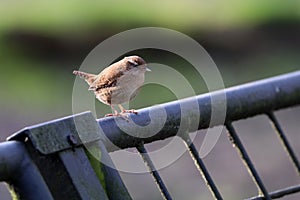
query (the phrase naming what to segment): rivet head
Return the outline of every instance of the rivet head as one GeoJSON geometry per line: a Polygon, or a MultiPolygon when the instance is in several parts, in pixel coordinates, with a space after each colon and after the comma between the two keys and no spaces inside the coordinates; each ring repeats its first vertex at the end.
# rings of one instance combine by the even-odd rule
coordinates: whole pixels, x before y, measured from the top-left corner
{"type": "Polygon", "coordinates": [[[71,134],[67,136],[67,140],[69,144],[73,146],[77,144],[78,143],[76,137],[72,134],[71,134]]]}

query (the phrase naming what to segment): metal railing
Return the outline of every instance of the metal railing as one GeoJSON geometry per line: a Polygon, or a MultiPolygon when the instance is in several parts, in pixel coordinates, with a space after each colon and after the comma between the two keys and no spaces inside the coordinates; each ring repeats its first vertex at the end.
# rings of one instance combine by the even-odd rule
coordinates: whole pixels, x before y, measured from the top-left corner
{"type": "MultiPolygon", "coordinates": [[[[130,136],[118,129],[118,125],[107,119],[102,119],[98,120],[100,126],[104,131],[109,140],[119,147],[126,148],[133,147],[137,147],[153,176],[157,185],[165,199],[172,199],[163,182],[146,151],[143,144],[175,136],[178,132],[181,117],[183,117],[192,122],[193,118],[189,116],[181,116],[179,111],[181,105],[189,109],[190,102],[197,98],[201,118],[197,129],[204,129],[209,127],[211,116],[211,98],[218,99],[220,92],[224,92],[226,96],[227,106],[225,125],[229,133],[230,141],[234,144],[251,176],[258,189],[260,196],[251,199],[272,199],[277,198],[300,191],[300,185],[294,186],[277,191],[272,192],[268,192],[262,180],[258,174],[234,127],[231,122],[260,114],[267,115],[274,126],[279,138],[296,168],[299,176],[300,170],[299,162],[295,154],[273,112],[273,111],[289,107],[295,106],[300,104],[300,71],[262,80],[215,92],[174,102],[163,104],[158,107],[151,107],[146,109],[140,110],[138,117],[132,116],[134,121],[139,124],[147,124],[149,120],[149,111],[155,114],[155,110],[164,109],[167,114],[167,120],[163,128],[155,135],[148,138],[138,138],[130,136]]],[[[196,164],[209,188],[216,199],[223,199],[221,194],[205,166],[189,136],[185,135],[182,140],[187,144],[191,156],[196,160],[196,164]]],[[[112,150],[109,142],[106,147],[110,150],[112,150]]],[[[191,109],[189,113],[194,113],[193,106],[191,109]]],[[[220,106],[223,102],[219,100],[220,106]]],[[[216,123],[212,125],[223,125],[216,123]]],[[[215,103],[214,107],[219,107],[215,103]]],[[[122,126],[127,126],[125,122],[122,126]]]]}
{"type": "MultiPolygon", "coordinates": [[[[32,169],[37,172],[39,179],[36,183],[43,183],[41,190],[50,195],[49,199],[59,199],[59,193],[53,184],[57,184],[57,180],[51,182],[43,164],[60,161],[55,166],[65,167],[69,178],[76,182],[73,188],[68,187],[69,191],[79,193],[78,199],[84,199],[92,193],[103,196],[103,198],[114,199],[121,198],[110,194],[114,189],[107,190],[96,184],[98,188],[103,188],[95,192],[79,184],[77,174],[79,169],[67,163],[81,155],[81,159],[86,159],[82,152],[75,156],[73,152],[82,149],[83,144],[96,144],[104,151],[111,152],[120,149],[135,147],[141,155],[164,199],[172,199],[167,187],[153,163],[144,145],[145,144],[179,135],[185,143],[198,169],[215,199],[223,199],[222,194],[199,155],[188,133],[195,130],[189,126],[181,127],[182,118],[192,124],[196,124],[196,130],[206,129],[213,126],[222,125],[226,127],[229,139],[239,153],[240,157],[257,187],[259,195],[250,199],[273,199],[300,192],[300,185],[292,186],[275,191],[268,191],[265,186],[236,131],[231,122],[257,115],[266,115],[273,124],[278,137],[295,167],[298,176],[300,172],[299,161],[285,134],[273,112],[277,110],[300,105],[300,71],[295,72],[242,85],[215,92],[172,102],[139,110],[139,115],[131,115],[131,119],[137,124],[145,126],[151,122],[150,115],[157,116],[164,110],[166,114],[166,121],[159,132],[149,137],[145,137],[145,133],[141,133],[144,137],[133,136],[126,133],[132,124],[124,120],[117,120],[113,118],[103,118],[95,121],[90,113],[73,116],[27,128],[9,138],[16,147],[21,144],[12,141],[22,141],[29,153],[29,161],[33,160],[35,164],[32,169]],[[224,106],[224,99],[219,100],[221,92],[226,98],[226,118],[222,120],[215,120],[211,123],[212,106],[216,109],[224,106]],[[195,111],[200,113],[200,118],[194,118],[195,108],[190,103],[197,101],[199,108],[195,111]],[[85,131],[83,136],[78,136],[78,128],[85,131]],[[181,112],[180,107],[185,107],[185,113],[181,112]],[[76,127],[75,122],[79,123],[81,127],[76,127]],[[216,100],[213,105],[212,98],[216,100]],[[50,157],[50,161],[44,162],[50,157]],[[59,154],[59,159],[55,157],[59,154]]],[[[18,189],[22,188],[26,181],[20,185],[13,174],[14,170],[5,175],[4,165],[8,163],[5,153],[4,143],[0,145],[0,179],[9,182],[18,189]]],[[[109,168],[117,181],[121,193],[125,194],[123,199],[131,199],[117,172],[109,168]]],[[[88,175],[82,176],[80,180],[87,179],[98,174],[92,172],[88,175]]],[[[11,162],[10,166],[15,170],[21,161],[11,162]]],[[[79,162],[79,166],[91,169],[91,166],[79,162]]],[[[28,154],[21,150],[19,154],[28,154]]],[[[109,154],[105,153],[107,159],[109,160],[109,154]]],[[[51,166],[49,170],[55,170],[51,166]]],[[[25,194],[32,189],[26,190],[25,194]]],[[[92,187],[91,183],[86,184],[92,187]]],[[[92,166],[96,172],[96,167],[92,166]]]]}

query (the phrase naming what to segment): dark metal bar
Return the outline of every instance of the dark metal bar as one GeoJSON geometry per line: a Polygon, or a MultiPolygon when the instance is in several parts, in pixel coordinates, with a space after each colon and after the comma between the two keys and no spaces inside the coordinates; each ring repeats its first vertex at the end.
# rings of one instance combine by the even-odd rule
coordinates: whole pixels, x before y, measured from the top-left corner
{"type": "Polygon", "coordinates": [[[279,138],[283,145],[285,149],[289,155],[297,170],[298,174],[300,174],[300,165],[295,153],[294,152],[289,142],[288,141],[287,137],[285,136],[284,132],[279,123],[273,112],[268,112],[267,114],[273,125],[277,133],[279,138]]]}
{"type": "Polygon", "coordinates": [[[22,200],[38,200],[42,199],[49,200],[54,200],[44,180],[36,166],[32,161],[24,146],[21,142],[13,141],[6,142],[0,143],[0,181],[5,181],[9,183],[12,187],[17,196],[22,200]]]}
{"type": "Polygon", "coordinates": [[[226,123],[226,127],[229,133],[229,138],[230,140],[237,149],[238,150],[243,161],[255,183],[258,189],[260,194],[264,195],[264,199],[269,200],[271,200],[271,198],[268,193],[263,183],[254,166],[244,147],[235,130],[231,123],[226,123]]]}
{"type": "MultiPolygon", "coordinates": [[[[270,197],[273,199],[281,198],[287,195],[293,194],[299,192],[300,192],[300,185],[296,185],[296,186],[289,187],[275,191],[270,193],[270,197]]],[[[247,200],[264,200],[264,198],[262,197],[253,197],[249,199],[247,200]]]]}
{"type": "Polygon", "coordinates": [[[86,149],[85,151],[90,162],[98,178],[101,182],[101,183],[104,187],[107,194],[109,200],[120,200],[118,199],[127,200],[132,200],[132,199],[119,173],[104,145],[102,141],[100,139],[99,141],[91,143],[85,145],[86,149]]]}
{"type": "Polygon", "coordinates": [[[21,164],[23,158],[24,150],[23,145],[19,142],[3,142],[5,143],[0,143],[0,181],[6,181],[10,179],[14,176],[14,174],[18,168],[21,164]]]}
{"type": "MultiPolygon", "coordinates": [[[[226,121],[233,121],[257,115],[266,113],[270,111],[298,105],[300,104],[300,71],[296,72],[290,73],[230,88],[214,92],[167,103],[138,110],[138,115],[129,115],[136,124],[144,127],[152,122],[148,114],[151,112],[153,116],[159,117],[162,110],[165,111],[167,119],[159,133],[153,134],[151,128],[142,132],[149,132],[150,137],[143,135],[143,137],[128,135],[124,130],[132,129],[132,123],[129,123],[125,120],[120,120],[116,123],[117,119],[113,117],[99,119],[98,123],[105,134],[108,140],[104,143],[109,151],[118,150],[114,145],[122,149],[136,146],[142,142],[148,143],[174,136],[180,132],[191,132],[196,130],[191,130],[190,126],[181,127],[181,118],[189,122],[196,125],[196,129],[204,129],[216,125],[222,125],[225,120],[216,120],[210,125],[212,107],[217,110],[220,109],[220,114],[223,115],[225,111],[221,109],[225,103],[226,113],[226,121]],[[193,107],[195,100],[198,104],[198,108],[193,107]],[[180,109],[183,107],[187,110],[183,114],[180,109]],[[200,120],[193,116],[200,114],[200,120]],[[214,104],[211,103],[213,98],[215,99],[214,104]],[[225,95],[226,101],[223,100],[225,95]]],[[[157,127],[155,123],[152,127],[157,127]]]]}
{"type": "Polygon", "coordinates": [[[164,199],[168,200],[172,200],[172,199],[163,181],[155,167],[150,157],[147,152],[147,151],[144,146],[144,144],[140,144],[140,145],[136,147],[139,152],[141,155],[144,161],[148,167],[148,168],[154,179],[161,193],[164,198],[164,199]]]}
{"type": "Polygon", "coordinates": [[[188,135],[184,137],[182,137],[182,138],[188,149],[191,156],[195,162],[196,167],[197,167],[201,174],[207,186],[213,195],[216,200],[221,200],[223,199],[217,187],[211,177],[207,169],[206,168],[204,163],[200,157],[198,152],[195,146],[188,135]]]}
{"type": "MultiPolygon", "coordinates": [[[[104,189],[100,183],[87,157],[83,149],[84,148],[76,148],[73,150],[66,150],[59,153],[59,156],[64,165],[64,166],[70,177],[78,195],[80,196],[79,199],[98,199],[109,200],[109,199],[104,189]]],[[[75,194],[74,197],[75,200],[75,194]]]]}
{"type": "MultiPolygon", "coordinates": [[[[106,199],[115,200],[113,199],[132,200],[119,174],[115,169],[106,149],[101,140],[101,129],[90,111],[83,113],[66,117],[26,128],[10,137],[9,140],[21,140],[20,144],[25,146],[24,153],[18,151],[17,147],[8,148],[3,145],[13,143],[11,142],[4,143],[0,145],[0,180],[1,178],[1,169],[3,168],[3,178],[15,188],[19,187],[22,189],[31,186],[32,188],[31,194],[36,196],[38,187],[33,187],[35,181],[30,182],[31,175],[35,178],[29,171],[26,174],[27,165],[23,166],[23,161],[27,161],[23,157],[27,152],[29,161],[40,175],[44,181],[45,186],[51,193],[52,199],[70,199],[74,200],[91,199],[106,199]],[[10,157],[1,157],[2,152],[5,155],[10,157]],[[111,166],[105,166],[109,161],[111,166]],[[91,152],[95,153],[96,159],[92,153],[91,152]],[[12,178],[10,174],[15,175],[12,178]],[[26,178],[29,181],[25,182],[26,178]]],[[[42,196],[38,196],[38,199],[48,199],[46,193],[42,196]]],[[[26,198],[30,200],[35,198],[26,198]]]]}

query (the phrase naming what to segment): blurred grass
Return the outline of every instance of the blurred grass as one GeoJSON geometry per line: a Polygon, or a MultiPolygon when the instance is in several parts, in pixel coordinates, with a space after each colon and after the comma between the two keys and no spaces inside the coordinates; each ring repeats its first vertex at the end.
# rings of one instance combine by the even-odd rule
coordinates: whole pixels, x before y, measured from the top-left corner
{"type": "Polygon", "coordinates": [[[154,26],[162,26],[180,30],[181,31],[189,31],[197,29],[240,27],[247,27],[257,25],[269,21],[273,21],[278,19],[285,20],[300,20],[300,2],[292,0],[285,1],[275,0],[267,0],[263,1],[255,0],[249,0],[241,1],[237,0],[223,1],[200,1],[194,0],[174,2],[170,0],[160,1],[144,1],[134,0],[129,2],[125,1],[60,1],[56,0],[52,1],[37,1],[29,0],[27,1],[2,1],[0,8],[0,31],[5,32],[8,30],[17,28],[43,32],[45,34],[69,34],[71,30],[74,35],[79,34],[91,28],[103,25],[115,26],[119,28],[127,28],[130,24],[154,26]]]}

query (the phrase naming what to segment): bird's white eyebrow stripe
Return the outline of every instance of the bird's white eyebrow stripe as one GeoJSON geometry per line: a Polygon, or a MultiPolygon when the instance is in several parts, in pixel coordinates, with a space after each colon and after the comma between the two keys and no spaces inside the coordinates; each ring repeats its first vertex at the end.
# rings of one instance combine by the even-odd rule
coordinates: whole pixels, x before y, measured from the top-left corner
{"type": "Polygon", "coordinates": [[[131,59],[130,59],[127,61],[136,66],[140,65],[138,63],[131,59]]]}

